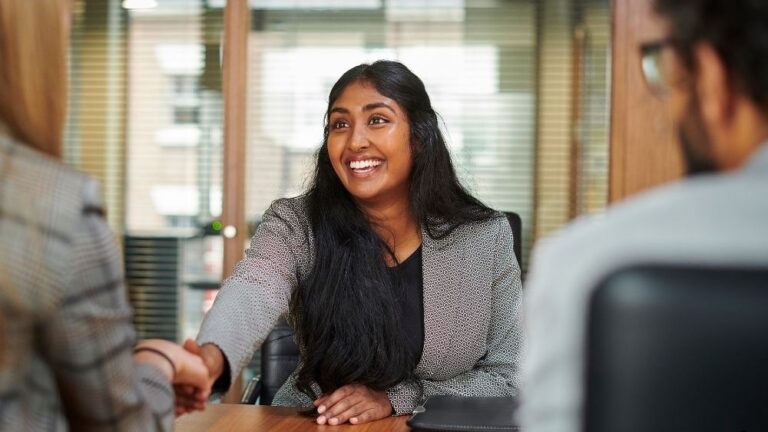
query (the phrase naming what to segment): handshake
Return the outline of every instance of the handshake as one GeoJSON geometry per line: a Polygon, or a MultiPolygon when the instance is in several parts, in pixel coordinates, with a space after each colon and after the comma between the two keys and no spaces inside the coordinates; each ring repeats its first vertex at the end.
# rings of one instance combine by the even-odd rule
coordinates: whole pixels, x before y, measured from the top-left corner
{"type": "Polygon", "coordinates": [[[198,346],[196,342],[190,339],[186,340],[182,346],[166,340],[156,339],[147,339],[139,342],[134,351],[133,358],[136,363],[144,363],[152,365],[160,369],[174,387],[175,395],[175,412],[176,416],[204,409],[214,382],[221,375],[224,365],[224,358],[219,349],[213,345],[198,346]]]}

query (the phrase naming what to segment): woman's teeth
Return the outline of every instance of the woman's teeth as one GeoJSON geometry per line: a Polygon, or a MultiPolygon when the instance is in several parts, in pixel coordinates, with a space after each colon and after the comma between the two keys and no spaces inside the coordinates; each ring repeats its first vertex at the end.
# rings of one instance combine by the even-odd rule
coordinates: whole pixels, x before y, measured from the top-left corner
{"type": "Polygon", "coordinates": [[[360,160],[358,161],[351,161],[350,164],[350,168],[353,169],[366,169],[366,168],[379,166],[382,162],[383,161],[377,160],[360,160]]]}

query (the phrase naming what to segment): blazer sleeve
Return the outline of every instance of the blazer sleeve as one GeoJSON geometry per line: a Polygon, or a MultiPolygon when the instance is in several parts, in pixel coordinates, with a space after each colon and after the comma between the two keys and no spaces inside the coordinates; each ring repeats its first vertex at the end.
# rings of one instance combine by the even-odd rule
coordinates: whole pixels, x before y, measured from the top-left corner
{"type": "Polygon", "coordinates": [[[197,338],[199,344],[212,343],[220,348],[226,359],[226,371],[213,387],[217,391],[226,391],[240,372],[250,361],[255,351],[263,341],[279,318],[288,311],[290,296],[298,282],[298,264],[297,253],[309,254],[294,203],[286,198],[274,202],[266,212],[253,237],[244,259],[237,264],[231,276],[225,280],[210,311],[206,315],[197,338]]]}
{"type": "Polygon", "coordinates": [[[388,390],[388,394],[396,416],[409,414],[429,396],[438,395],[482,396],[509,396],[517,394],[519,386],[519,363],[522,344],[521,305],[522,290],[521,272],[513,251],[513,235],[507,221],[500,218],[499,229],[495,241],[495,254],[492,287],[492,313],[487,340],[488,352],[475,365],[472,369],[445,380],[422,379],[417,382],[403,382],[388,390]]]}
{"type": "MultiPolygon", "coordinates": [[[[68,261],[69,270],[60,283],[64,294],[55,312],[40,318],[39,331],[42,353],[54,374],[63,408],[71,430],[88,431],[141,431],[172,430],[174,415],[174,395],[170,383],[160,370],[151,365],[134,363],[132,353],[136,338],[132,323],[132,313],[128,303],[123,280],[122,259],[113,235],[104,221],[98,205],[87,203],[71,232],[74,233],[68,243],[69,248],[58,258],[68,261]]],[[[87,182],[86,188],[97,194],[98,188],[93,182],[87,182]]]]}

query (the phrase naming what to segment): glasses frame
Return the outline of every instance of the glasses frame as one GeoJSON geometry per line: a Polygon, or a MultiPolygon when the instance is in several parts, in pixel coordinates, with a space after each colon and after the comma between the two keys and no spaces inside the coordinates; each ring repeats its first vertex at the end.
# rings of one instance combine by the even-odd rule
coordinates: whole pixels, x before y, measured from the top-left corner
{"type": "Polygon", "coordinates": [[[664,49],[673,47],[674,40],[668,37],[641,44],[639,47],[640,55],[641,71],[644,79],[647,85],[652,92],[657,95],[662,96],[668,93],[670,87],[670,83],[666,81],[661,71],[660,57],[664,49]]]}

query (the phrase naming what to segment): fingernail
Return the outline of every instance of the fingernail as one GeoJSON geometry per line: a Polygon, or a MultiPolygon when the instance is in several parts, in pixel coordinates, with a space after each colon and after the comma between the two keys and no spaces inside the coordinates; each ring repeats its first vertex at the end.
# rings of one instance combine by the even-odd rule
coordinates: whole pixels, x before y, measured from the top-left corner
{"type": "Polygon", "coordinates": [[[351,418],[350,421],[350,423],[356,424],[358,420],[357,418],[351,418]]]}
{"type": "Polygon", "coordinates": [[[336,418],[332,418],[329,420],[329,424],[334,425],[336,425],[338,423],[338,419],[336,418]]]}
{"type": "Polygon", "coordinates": [[[317,409],[317,412],[321,414],[324,412],[325,412],[326,408],[324,405],[320,405],[317,409]]]}

